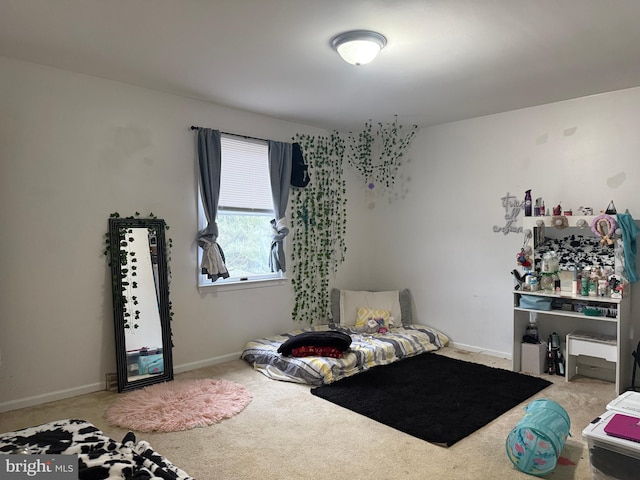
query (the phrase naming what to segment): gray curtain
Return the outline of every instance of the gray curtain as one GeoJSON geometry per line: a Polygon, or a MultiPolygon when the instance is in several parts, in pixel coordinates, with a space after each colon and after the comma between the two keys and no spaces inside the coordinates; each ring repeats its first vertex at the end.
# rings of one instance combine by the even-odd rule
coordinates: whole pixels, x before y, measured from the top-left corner
{"type": "Polygon", "coordinates": [[[197,128],[197,150],[199,167],[201,196],[207,222],[206,227],[198,233],[197,241],[202,250],[201,272],[214,282],[219,278],[228,278],[229,274],[225,264],[223,251],[217,243],[218,231],[216,220],[220,188],[221,162],[221,146],[220,141],[221,135],[220,131],[206,128],[197,128]]]}
{"type": "Polygon", "coordinates": [[[268,140],[269,154],[269,165],[271,189],[275,219],[271,220],[272,230],[273,228],[269,265],[272,272],[282,271],[286,272],[285,257],[283,244],[284,238],[288,235],[289,230],[286,224],[286,209],[288,200],[291,177],[292,161],[292,144],[289,143],[279,142],[268,140]]]}

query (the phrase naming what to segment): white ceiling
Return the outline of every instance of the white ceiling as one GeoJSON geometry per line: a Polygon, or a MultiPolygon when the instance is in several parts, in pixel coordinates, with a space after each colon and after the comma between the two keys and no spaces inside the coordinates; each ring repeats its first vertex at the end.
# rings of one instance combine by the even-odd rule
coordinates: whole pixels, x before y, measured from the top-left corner
{"type": "Polygon", "coordinates": [[[340,132],[361,127],[367,119],[385,123],[398,114],[401,123],[432,125],[640,85],[640,0],[0,0],[0,55],[174,93],[340,132]],[[373,63],[358,67],[343,62],[329,44],[332,36],[350,29],[372,29],[385,35],[389,43],[373,63]]]}

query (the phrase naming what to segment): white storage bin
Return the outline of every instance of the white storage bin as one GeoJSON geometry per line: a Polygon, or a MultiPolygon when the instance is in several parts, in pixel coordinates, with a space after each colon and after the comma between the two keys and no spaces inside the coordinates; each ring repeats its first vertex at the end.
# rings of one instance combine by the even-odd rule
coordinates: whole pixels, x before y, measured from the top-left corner
{"type": "Polygon", "coordinates": [[[640,443],[611,436],[605,433],[604,428],[617,411],[607,411],[583,430],[582,434],[588,445],[592,480],[638,480],[640,476],[640,443]]]}
{"type": "Polygon", "coordinates": [[[591,333],[581,332],[573,332],[567,335],[567,354],[575,356],[584,355],[595,357],[602,358],[610,362],[616,362],[617,358],[617,353],[616,338],[612,336],[599,335],[591,333]]]}
{"type": "Polygon", "coordinates": [[[631,416],[640,417],[640,392],[627,391],[612,401],[607,406],[607,410],[613,411],[631,416]]]}
{"type": "Polygon", "coordinates": [[[612,336],[602,335],[589,332],[576,332],[568,333],[566,337],[566,380],[569,381],[578,373],[591,377],[598,378],[606,380],[615,381],[616,371],[616,364],[618,351],[616,338],[612,336]],[[581,366],[585,368],[578,368],[581,366]]]}
{"type": "Polygon", "coordinates": [[[521,343],[521,371],[526,373],[535,374],[540,374],[545,373],[546,354],[547,344],[543,342],[544,343],[536,344],[521,343]]]}

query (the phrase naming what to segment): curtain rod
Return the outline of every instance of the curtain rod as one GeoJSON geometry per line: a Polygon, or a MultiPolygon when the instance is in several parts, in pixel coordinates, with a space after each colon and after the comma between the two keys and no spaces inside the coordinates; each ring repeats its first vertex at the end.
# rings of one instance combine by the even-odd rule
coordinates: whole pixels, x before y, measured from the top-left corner
{"type": "MultiPolygon", "coordinates": [[[[268,142],[268,140],[256,137],[231,133],[221,131],[220,133],[222,134],[249,139],[261,141],[268,142]]],[[[193,126],[191,126],[190,129],[192,130],[196,130],[203,127],[193,126]]]]}

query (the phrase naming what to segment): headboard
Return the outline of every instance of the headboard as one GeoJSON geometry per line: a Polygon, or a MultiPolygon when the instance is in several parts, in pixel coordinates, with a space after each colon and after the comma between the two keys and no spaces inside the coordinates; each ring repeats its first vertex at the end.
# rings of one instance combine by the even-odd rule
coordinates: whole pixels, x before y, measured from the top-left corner
{"type": "MultiPolygon", "coordinates": [[[[358,296],[360,292],[365,292],[365,291],[347,290],[333,288],[330,293],[330,310],[333,324],[338,324],[345,323],[341,321],[341,303],[345,296],[358,296]]],[[[400,314],[400,321],[403,326],[407,326],[413,324],[411,298],[410,289],[398,290],[398,298],[400,314]]],[[[379,293],[382,295],[387,295],[390,291],[384,291],[378,292],[370,291],[366,291],[374,294],[379,293]]],[[[379,305],[371,304],[373,305],[359,305],[371,308],[380,308],[379,305]]]]}

